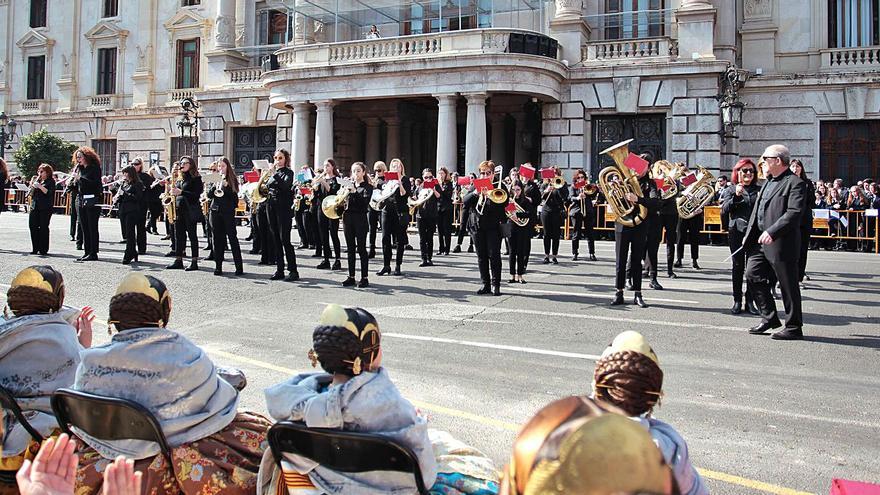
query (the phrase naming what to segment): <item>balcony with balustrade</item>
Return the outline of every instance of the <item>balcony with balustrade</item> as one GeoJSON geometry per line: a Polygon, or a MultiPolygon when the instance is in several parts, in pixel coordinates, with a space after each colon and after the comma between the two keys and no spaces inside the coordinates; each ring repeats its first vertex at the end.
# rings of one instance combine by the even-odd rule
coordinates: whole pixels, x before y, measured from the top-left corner
{"type": "Polygon", "coordinates": [[[880,69],[880,46],[867,46],[863,47],[833,48],[820,50],[821,70],[826,71],[875,71],[880,69]]]}
{"type": "Polygon", "coordinates": [[[581,52],[581,59],[584,66],[592,67],[599,66],[638,63],[668,63],[678,59],[678,42],[673,36],[675,26],[672,20],[673,9],[647,10],[600,14],[584,17],[590,29],[592,39],[583,46],[581,52]]]}

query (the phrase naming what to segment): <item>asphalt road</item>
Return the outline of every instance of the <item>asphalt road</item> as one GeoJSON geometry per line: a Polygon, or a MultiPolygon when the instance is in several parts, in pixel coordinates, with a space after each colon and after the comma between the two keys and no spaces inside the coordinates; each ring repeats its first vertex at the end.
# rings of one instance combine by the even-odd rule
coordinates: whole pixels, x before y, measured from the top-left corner
{"type": "MultiPolygon", "coordinates": [[[[701,271],[680,268],[678,280],[660,278],[667,290],[645,290],[649,308],[607,306],[613,291],[613,243],[597,243],[598,262],[570,262],[570,243],[563,242],[559,265],[544,265],[533,255],[526,285],[502,285],[502,297],[478,296],[475,255],[435,256],[435,267],[418,269],[418,252],[408,252],[402,277],[371,277],[371,289],[342,288],[343,272],[318,271],[309,253],[297,252],[302,280],[296,283],[268,281],[274,268],[257,266],[255,256],[245,255],[245,277],[213,277],[211,262],[204,262],[200,272],[165,271],[167,244],[150,235],[149,254],[131,268],[120,265],[123,249],[117,220],[101,219],[101,262],[73,264],[79,254],[67,237],[67,217],[56,215],[52,221],[51,256],[31,256],[26,215],[5,212],[0,217],[0,287],[4,292],[17,270],[32,264],[52,264],[66,276],[68,305],[94,305],[101,319],[106,319],[108,301],[126,270],[145,270],[163,279],[171,289],[174,305],[170,326],[207,348],[218,363],[238,366],[246,371],[250,384],[243,393],[243,406],[265,412],[261,390],[295,372],[311,371],[307,355],[315,322],[327,301],[369,308],[377,317],[383,332],[384,364],[403,394],[429,414],[433,427],[444,429],[489,454],[502,468],[518,426],[548,401],[565,395],[589,393],[594,360],[619,331],[631,329],[643,332],[659,355],[666,376],[663,402],[655,416],[674,425],[688,441],[691,456],[715,493],[828,493],[832,477],[880,482],[880,314],[880,256],[860,253],[811,252],[808,270],[811,279],[804,293],[805,342],[778,342],[744,333],[757,319],[727,313],[731,303],[727,248],[701,246],[701,271]]],[[[108,338],[100,325],[95,332],[99,344],[108,338]]],[[[532,252],[543,250],[535,239],[532,252]]]]}

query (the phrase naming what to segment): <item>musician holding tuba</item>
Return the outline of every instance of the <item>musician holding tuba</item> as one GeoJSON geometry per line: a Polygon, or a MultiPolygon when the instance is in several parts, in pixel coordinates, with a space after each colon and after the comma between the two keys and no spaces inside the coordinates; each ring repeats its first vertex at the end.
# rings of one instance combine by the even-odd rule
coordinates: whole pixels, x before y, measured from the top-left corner
{"type": "Polygon", "coordinates": [[[598,189],[595,184],[590,184],[585,171],[581,169],[575,171],[569,191],[571,206],[568,213],[573,227],[571,234],[573,261],[579,261],[579,246],[580,240],[585,238],[588,242],[589,256],[590,261],[596,261],[594,235],[593,230],[596,217],[594,202],[598,189]]]}
{"type": "Polygon", "coordinates": [[[342,216],[344,232],[347,247],[348,269],[348,276],[342,285],[347,287],[354,286],[365,288],[369,286],[368,275],[369,265],[369,259],[366,246],[369,227],[367,215],[370,210],[369,203],[373,191],[373,187],[367,175],[366,165],[362,162],[356,162],[350,167],[351,190],[348,194],[345,203],[345,208],[342,216]],[[355,279],[356,257],[360,260],[360,279],[356,284],[355,279]]]}
{"type": "Polygon", "coordinates": [[[418,218],[418,228],[420,240],[420,250],[422,262],[419,266],[424,267],[433,266],[433,240],[436,230],[439,213],[439,199],[441,195],[441,188],[439,182],[434,178],[432,169],[425,168],[422,173],[422,184],[418,186],[415,192],[416,213],[418,218]]]}
{"type": "Polygon", "coordinates": [[[331,239],[335,256],[335,261],[332,266],[332,270],[341,270],[339,231],[339,218],[332,219],[326,216],[322,209],[322,202],[326,197],[338,194],[340,187],[335,161],[331,158],[327,158],[323,164],[323,172],[315,177],[312,182],[314,191],[311,210],[318,220],[318,231],[320,251],[323,255],[324,261],[317,265],[317,269],[331,269],[330,259],[331,249],[331,239]]]}
{"type": "MultiPolygon", "coordinates": [[[[500,288],[501,271],[502,267],[500,253],[502,234],[502,223],[506,220],[505,207],[507,200],[503,204],[487,199],[494,189],[484,189],[479,190],[472,184],[468,193],[463,199],[464,207],[469,208],[470,214],[468,221],[468,228],[474,240],[476,247],[479,268],[482,284],[482,288],[477,291],[480,296],[492,293],[497,296],[501,295],[500,288]],[[481,208],[476,207],[483,197],[481,208]]],[[[485,161],[479,164],[479,178],[492,180],[495,166],[493,161],[485,161]]]]}
{"type": "Polygon", "coordinates": [[[532,201],[525,193],[525,188],[519,179],[511,181],[509,204],[506,208],[514,211],[508,215],[509,219],[513,214],[515,218],[511,218],[511,227],[509,243],[509,260],[511,283],[526,284],[523,276],[525,272],[529,255],[533,230],[532,201]]]}
{"type": "Polygon", "coordinates": [[[291,168],[291,160],[289,152],[285,149],[278,148],[273,155],[273,165],[269,178],[266,182],[266,187],[268,191],[267,212],[269,223],[269,229],[276,259],[276,272],[272,275],[271,280],[284,280],[289,282],[298,280],[299,278],[294,247],[291,242],[293,193],[294,172],[291,168]],[[289,274],[285,277],[285,268],[289,274]]]}
{"type": "MultiPolygon", "coordinates": [[[[698,262],[699,254],[699,243],[704,220],[703,211],[701,207],[695,215],[689,218],[684,218],[679,215],[677,234],[676,260],[673,266],[681,269],[686,239],[690,246],[690,252],[692,261],[692,265],[695,270],[700,270],[701,268],[698,262]]],[[[689,176],[689,173],[686,168],[683,177],[689,176]]]]}
{"type": "Polygon", "coordinates": [[[569,191],[558,167],[550,167],[556,173],[553,178],[545,177],[542,169],[543,182],[541,188],[542,199],[540,216],[543,228],[544,264],[552,263],[558,264],[557,258],[563,222],[563,215],[569,191]]]}

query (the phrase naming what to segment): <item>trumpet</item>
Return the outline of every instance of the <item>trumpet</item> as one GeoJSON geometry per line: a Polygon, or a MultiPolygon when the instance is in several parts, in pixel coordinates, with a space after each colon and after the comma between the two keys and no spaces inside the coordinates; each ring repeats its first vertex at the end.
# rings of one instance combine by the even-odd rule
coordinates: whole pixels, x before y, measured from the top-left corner
{"type": "Polygon", "coordinates": [[[312,190],[317,191],[321,187],[322,183],[326,178],[326,172],[322,172],[313,177],[311,186],[312,190]]]}
{"type": "Polygon", "coordinates": [[[225,174],[220,184],[220,187],[215,187],[214,192],[214,197],[218,198],[222,198],[225,194],[224,190],[228,185],[228,183],[225,174]]]}

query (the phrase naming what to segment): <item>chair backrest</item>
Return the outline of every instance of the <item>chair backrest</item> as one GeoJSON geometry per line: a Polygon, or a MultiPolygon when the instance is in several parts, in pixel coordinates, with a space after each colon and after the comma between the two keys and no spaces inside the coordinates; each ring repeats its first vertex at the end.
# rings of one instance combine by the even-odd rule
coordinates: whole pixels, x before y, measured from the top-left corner
{"type": "Polygon", "coordinates": [[[279,468],[285,452],[310,459],[331,470],[345,472],[392,471],[413,473],[419,494],[428,494],[423,481],[417,457],[409,448],[381,435],[320,428],[308,428],[304,424],[288,421],[281,421],[271,427],[268,434],[268,440],[273,455],[279,468]]]}
{"type": "Polygon", "coordinates": [[[74,426],[91,436],[103,440],[123,440],[132,439],[150,441],[157,443],[166,459],[171,463],[171,450],[158,421],[149,410],[134,401],[118,398],[101,396],[68,389],[59,389],[53,394],[51,402],[53,410],[60,426],[64,432],[71,434],[69,426],[74,426]]]}
{"type": "Polygon", "coordinates": [[[44,440],[41,434],[29,424],[13,395],[5,388],[0,385],[0,403],[3,409],[11,412],[18,422],[31,436],[35,442],[40,443],[44,440]]]}

